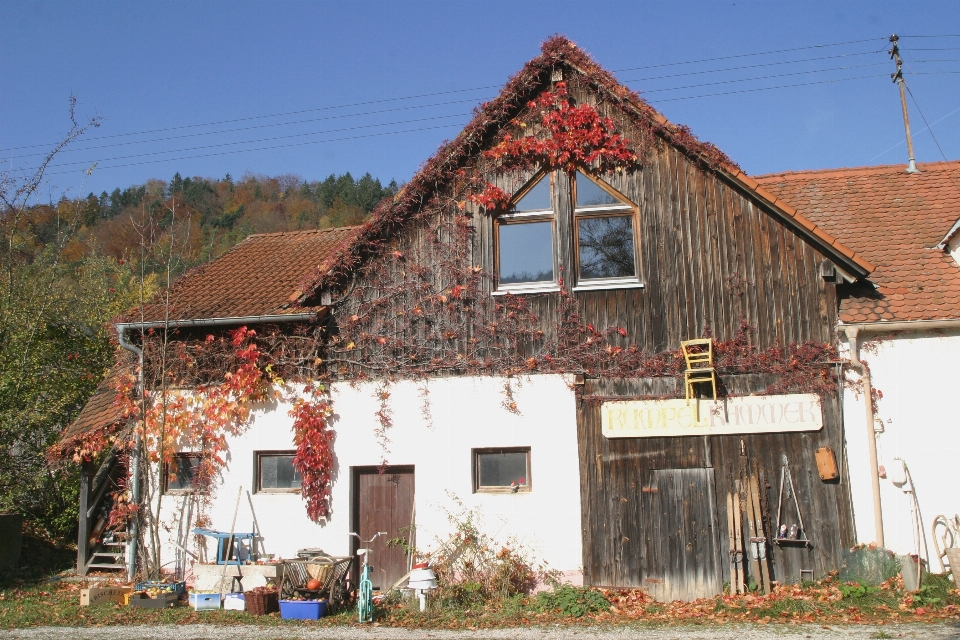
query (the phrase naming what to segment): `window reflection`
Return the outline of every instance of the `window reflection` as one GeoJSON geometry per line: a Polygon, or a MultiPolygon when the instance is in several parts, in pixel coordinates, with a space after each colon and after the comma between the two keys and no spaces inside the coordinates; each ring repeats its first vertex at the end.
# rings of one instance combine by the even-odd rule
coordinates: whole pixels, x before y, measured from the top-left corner
{"type": "Polygon", "coordinates": [[[632,216],[607,216],[599,217],[579,218],[578,228],[580,279],[631,277],[636,276],[632,216]]]}
{"type": "Polygon", "coordinates": [[[554,280],[552,244],[552,225],[550,221],[507,224],[499,224],[499,284],[511,284],[550,281],[554,280]]]}

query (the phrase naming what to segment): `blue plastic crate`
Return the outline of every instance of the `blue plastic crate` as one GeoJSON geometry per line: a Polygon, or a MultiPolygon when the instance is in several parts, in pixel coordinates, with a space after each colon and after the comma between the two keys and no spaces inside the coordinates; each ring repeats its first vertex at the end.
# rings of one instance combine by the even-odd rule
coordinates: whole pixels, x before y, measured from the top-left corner
{"type": "Polygon", "coordinates": [[[325,600],[313,601],[302,601],[282,600],[279,601],[280,607],[281,618],[286,619],[300,619],[315,620],[325,616],[327,604],[325,600]]]}

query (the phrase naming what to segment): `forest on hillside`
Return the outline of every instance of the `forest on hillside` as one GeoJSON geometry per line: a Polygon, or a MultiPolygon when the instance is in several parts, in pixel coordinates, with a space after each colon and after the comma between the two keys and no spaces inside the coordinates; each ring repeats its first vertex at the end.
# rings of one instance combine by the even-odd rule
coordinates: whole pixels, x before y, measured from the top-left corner
{"type": "Polygon", "coordinates": [[[43,184],[43,169],[31,175],[0,171],[0,461],[0,512],[21,513],[33,529],[55,538],[70,539],[77,527],[78,465],[50,466],[43,454],[79,412],[113,363],[115,343],[110,322],[191,268],[219,256],[250,234],[345,226],[362,223],[380,199],[393,195],[399,187],[393,182],[386,186],[368,174],[356,179],[347,173],[312,182],[290,175],[271,177],[252,175],[214,179],[175,175],[168,181],[158,180],[85,197],[38,204],[35,199],[43,184]]]}
{"type": "MultiPolygon", "coordinates": [[[[75,260],[92,253],[118,259],[130,259],[143,245],[145,231],[160,236],[183,232],[191,235],[181,259],[187,268],[219,256],[245,237],[252,234],[347,226],[361,223],[380,200],[396,193],[398,186],[394,181],[385,187],[368,173],[356,180],[349,173],[328,176],[324,181],[308,182],[295,175],[272,177],[247,175],[236,181],[228,173],[223,179],[183,178],[177,172],[169,182],[157,180],[96,196],[92,193],[81,201],[62,201],[57,207],[81,212],[77,232],[65,250],[65,260],[75,260]]],[[[48,220],[56,219],[54,212],[37,207],[35,214],[48,220]]]]}

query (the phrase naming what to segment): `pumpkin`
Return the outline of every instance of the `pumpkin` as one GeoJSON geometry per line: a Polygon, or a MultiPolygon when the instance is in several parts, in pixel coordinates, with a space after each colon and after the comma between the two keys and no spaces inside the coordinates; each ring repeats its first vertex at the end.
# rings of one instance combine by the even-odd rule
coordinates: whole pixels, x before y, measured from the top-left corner
{"type": "Polygon", "coordinates": [[[313,591],[320,589],[322,585],[320,581],[316,579],[310,579],[306,584],[306,589],[313,591]]]}

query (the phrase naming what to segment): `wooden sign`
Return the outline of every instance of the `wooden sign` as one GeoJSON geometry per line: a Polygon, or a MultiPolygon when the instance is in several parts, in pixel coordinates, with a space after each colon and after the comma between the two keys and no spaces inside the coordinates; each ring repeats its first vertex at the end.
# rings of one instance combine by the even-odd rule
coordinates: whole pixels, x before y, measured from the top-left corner
{"type": "Polygon", "coordinates": [[[627,438],[688,436],[817,431],[823,428],[823,414],[819,396],[815,394],[791,394],[772,396],[744,396],[713,400],[687,401],[682,399],[603,402],[601,409],[601,427],[603,435],[608,438],[627,438]]]}
{"type": "Polygon", "coordinates": [[[124,595],[132,592],[132,587],[128,586],[119,586],[115,587],[99,587],[82,589],[80,595],[80,605],[83,606],[95,605],[110,602],[123,603],[124,599],[124,595]]]}

